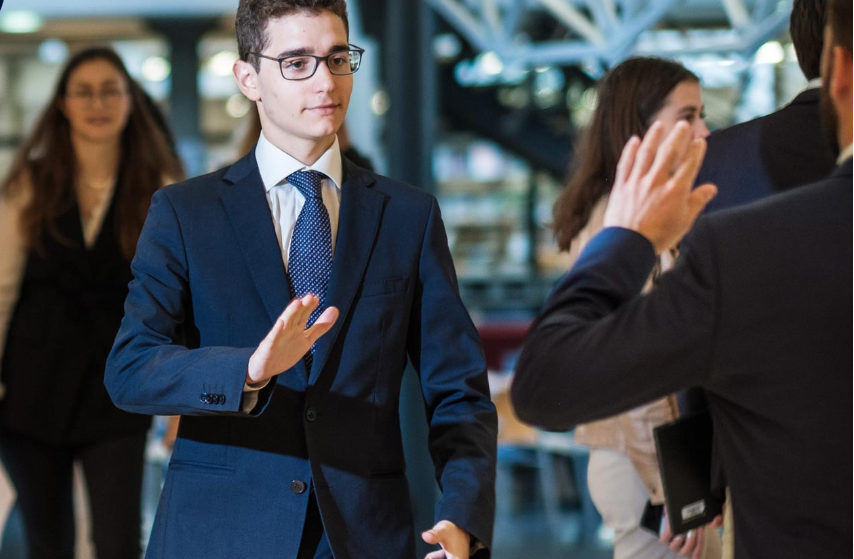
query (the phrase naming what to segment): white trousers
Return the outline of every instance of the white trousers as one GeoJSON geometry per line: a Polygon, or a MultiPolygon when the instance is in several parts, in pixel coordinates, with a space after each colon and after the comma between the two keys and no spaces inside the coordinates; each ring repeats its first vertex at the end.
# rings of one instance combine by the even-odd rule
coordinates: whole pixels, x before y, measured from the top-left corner
{"type": "MultiPolygon", "coordinates": [[[[608,449],[591,449],[588,470],[588,486],[591,497],[605,524],[614,531],[614,559],[679,559],[679,555],[660,542],[653,534],[640,527],[640,522],[649,494],[629,459],[624,454],[608,449]]],[[[705,534],[703,559],[719,559],[721,554],[719,531],[708,529],[705,534]]]]}

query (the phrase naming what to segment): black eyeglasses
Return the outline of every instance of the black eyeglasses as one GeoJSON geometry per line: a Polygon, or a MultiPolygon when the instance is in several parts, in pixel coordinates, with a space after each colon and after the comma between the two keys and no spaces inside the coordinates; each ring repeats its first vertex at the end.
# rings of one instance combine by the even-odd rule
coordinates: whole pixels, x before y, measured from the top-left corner
{"type": "Polygon", "coordinates": [[[349,75],[355,73],[360,68],[361,57],[365,50],[354,45],[349,45],[351,49],[334,52],[326,56],[299,55],[277,58],[266,56],[259,53],[250,52],[246,54],[275,61],[279,63],[281,75],[284,79],[294,81],[309,79],[315,74],[321,61],[325,62],[332,75],[349,75]]]}

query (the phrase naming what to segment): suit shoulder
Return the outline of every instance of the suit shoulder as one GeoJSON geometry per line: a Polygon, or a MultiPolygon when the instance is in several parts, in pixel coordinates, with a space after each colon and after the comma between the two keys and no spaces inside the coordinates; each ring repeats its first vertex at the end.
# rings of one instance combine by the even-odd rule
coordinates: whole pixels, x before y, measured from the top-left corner
{"type": "Polygon", "coordinates": [[[375,188],[387,196],[395,198],[404,203],[427,207],[431,207],[436,200],[434,195],[424,190],[410,184],[404,182],[371,172],[365,170],[374,180],[375,188]]]}
{"type": "Polygon", "coordinates": [[[212,172],[187,179],[186,180],[172,184],[160,189],[161,195],[165,195],[174,203],[182,203],[191,201],[195,203],[207,199],[213,199],[217,187],[225,182],[224,177],[231,167],[225,167],[212,172]]]}
{"type": "Polygon", "coordinates": [[[851,187],[851,164],[850,159],[847,165],[837,169],[831,176],[816,182],[742,206],[722,210],[706,218],[707,224],[717,230],[726,231],[739,230],[745,228],[762,228],[771,226],[789,228],[805,223],[824,222],[828,225],[837,225],[841,222],[846,223],[849,229],[852,219],[850,208],[854,200],[854,191],[851,187]]]}

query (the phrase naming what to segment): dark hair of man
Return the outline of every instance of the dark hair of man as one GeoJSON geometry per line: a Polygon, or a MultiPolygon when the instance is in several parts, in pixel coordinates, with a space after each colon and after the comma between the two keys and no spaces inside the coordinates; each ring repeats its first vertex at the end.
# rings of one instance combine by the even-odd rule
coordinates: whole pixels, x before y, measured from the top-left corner
{"type": "Polygon", "coordinates": [[[833,46],[841,46],[848,51],[852,53],[852,10],[852,0],[830,0],[828,11],[828,24],[830,25],[833,37],[833,46]]]}
{"type": "Polygon", "coordinates": [[[826,11],[826,0],[794,0],[790,20],[790,34],[800,67],[806,78],[810,80],[820,77],[821,57],[826,11]]]}
{"type": "MultiPolygon", "coordinates": [[[[346,31],[349,36],[349,27],[346,2],[342,0],[241,0],[238,7],[235,23],[235,28],[240,59],[248,62],[249,52],[262,53],[269,44],[269,38],[266,32],[268,21],[295,13],[303,12],[316,15],[323,11],[328,11],[342,19],[346,31]]],[[[256,71],[260,71],[260,60],[256,57],[252,57],[252,64],[256,71]]]]}
{"type": "Polygon", "coordinates": [[[560,250],[569,250],[572,240],[585,226],[596,203],[612,189],[617,165],[625,143],[634,135],[643,136],[652,123],[651,119],[663,106],[668,95],[681,83],[686,81],[699,82],[698,77],[678,63],[660,58],[638,57],[626,60],[614,68],[601,79],[598,86],[598,104],[589,123],[576,146],[576,153],[571,164],[569,181],[555,202],[553,213],[555,237],[560,250]]]}
{"type": "Polygon", "coordinates": [[[50,237],[66,243],[71,241],[62,238],[56,229],[56,219],[75,204],[74,184],[78,167],[72,143],[70,125],[61,109],[71,74],[82,64],[94,61],[105,61],[114,67],[123,77],[132,108],[121,139],[116,206],[116,231],[122,253],[127,260],[132,259],[153,193],[167,180],[181,180],[184,176],[182,165],[170,149],[167,140],[148,110],[142,89],[130,76],[118,55],[110,48],[94,47],[78,52],[65,65],[52,98],[29,136],[23,143],[14,160],[9,174],[2,186],[3,195],[19,192],[23,189],[31,189],[31,195],[21,214],[21,229],[29,248],[40,250],[43,239],[50,237]]]}

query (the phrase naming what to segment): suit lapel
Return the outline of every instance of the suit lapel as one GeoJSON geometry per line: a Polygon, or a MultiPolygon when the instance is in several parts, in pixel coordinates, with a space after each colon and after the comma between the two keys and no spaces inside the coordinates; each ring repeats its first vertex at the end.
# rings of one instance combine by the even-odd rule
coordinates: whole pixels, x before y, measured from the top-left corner
{"type": "Polygon", "coordinates": [[[234,164],[226,173],[224,177],[227,183],[221,190],[220,197],[256,288],[262,300],[271,323],[277,319],[290,301],[290,293],[281,251],[277,239],[263,185],[254,157],[254,150],[234,164]]]}
{"type": "Polygon", "coordinates": [[[314,383],[323,367],[346,319],[358,288],[361,284],[378,230],[386,196],[370,187],[374,181],[371,175],[364,172],[345,160],[345,177],[341,189],[341,202],[335,252],[326,305],[338,308],[340,314],[336,323],[330,331],[318,340],[309,381],[309,385],[314,383]]]}

